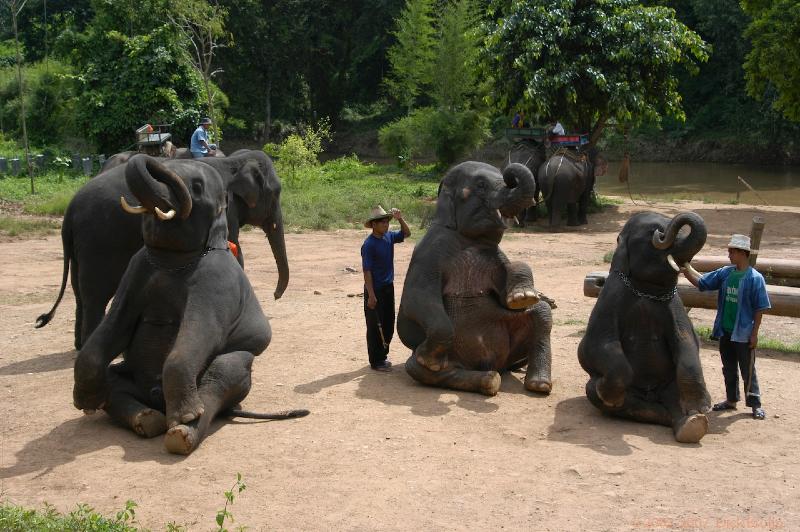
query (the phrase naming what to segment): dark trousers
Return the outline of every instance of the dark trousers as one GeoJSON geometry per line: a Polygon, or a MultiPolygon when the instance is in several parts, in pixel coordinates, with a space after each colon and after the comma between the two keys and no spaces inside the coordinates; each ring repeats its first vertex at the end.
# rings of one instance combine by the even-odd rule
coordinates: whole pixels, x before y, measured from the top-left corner
{"type": "Polygon", "coordinates": [[[746,396],[745,402],[748,407],[761,407],[759,384],[753,358],[751,367],[751,351],[748,343],[736,342],[732,341],[729,334],[725,334],[720,340],[720,351],[723,368],[723,373],[726,390],[727,401],[736,402],[740,400],[740,394],[738,382],[738,374],[741,373],[746,396]],[[751,379],[749,393],[747,389],[749,379],[751,379]]]}
{"type": "Polygon", "coordinates": [[[368,294],[365,288],[364,297],[364,310],[367,328],[366,335],[370,365],[374,366],[380,364],[387,359],[390,343],[394,332],[395,314],[394,291],[393,283],[375,289],[377,303],[374,309],[368,308],[368,294]],[[380,336],[383,331],[383,338],[380,336]]]}

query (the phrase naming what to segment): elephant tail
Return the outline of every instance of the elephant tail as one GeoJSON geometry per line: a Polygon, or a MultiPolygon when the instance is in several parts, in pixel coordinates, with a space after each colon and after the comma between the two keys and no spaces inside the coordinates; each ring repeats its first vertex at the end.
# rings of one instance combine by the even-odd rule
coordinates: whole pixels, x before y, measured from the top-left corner
{"type": "Polygon", "coordinates": [[[62,280],[59,294],[53,306],[50,311],[37,317],[35,324],[35,328],[41,328],[48,324],[54,316],[57,308],[62,300],[65,290],[68,278],[71,255],[71,251],[73,247],[72,235],[70,225],[68,222],[68,216],[65,216],[62,228],[63,264],[62,280]]]}
{"type": "Polygon", "coordinates": [[[279,420],[303,417],[308,415],[310,411],[306,409],[296,409],[272,413],[259,413],[238,409],[232,409],[226,412],[230,417],[240,417],[252,419],[279,420]]]}

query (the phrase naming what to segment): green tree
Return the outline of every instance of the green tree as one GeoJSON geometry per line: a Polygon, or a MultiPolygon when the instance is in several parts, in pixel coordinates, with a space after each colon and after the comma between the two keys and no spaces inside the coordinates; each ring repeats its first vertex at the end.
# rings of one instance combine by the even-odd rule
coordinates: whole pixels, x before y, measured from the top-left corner
{"type": "Polygon", "coordinates": [[[696,69],[696,62],[707,60],[707,47],[698,35],[676,19],[674,10],[663,6],[645,6],[633,0],[531,0],[524,2],[509,0],[492,0],[489,7],[486,30],[484,65],[492,84],[491,102],[504,112],[521,103],[540,118],[555,114],[564,123],[590,133],[592,143],[596,142],[609,119],[614,118],[620,123],[635,124],[647,119],[657,121],[664,115],[684,118],[675,70],[680,65],[696,69]]]}
{"type": "Polygon", "coordinates": [[[430,86],[434,60],[435,30],[432,17],[433,0],[408,0],[396,22],[396,28],[392,33],[396,39],[396,43],[390,47],[387,54],[392,69],[385,82],[388,93],[404,106],[408,112],[412,110],[418,97],[430,86]]]}
{"type": "Polygon", "coordinates": [[[477,30],[478,19],[473,0],[454,0],[444,6],[439,25],[439,35],[434,47],[435,51],[431,76],[433,98],[437,105],[444,110],[451,111],[469,108],[473,102],[477,92],[477,64],[480,36],[477,30]]]}
{"type": "Polygon", "coordinates": [[[744,66],[746,74],[748,93],[759,100],[769,99],[772,92],[776,92],[772,106],[787,118],[796,122],[800,121],[800,4],[795,0],[741,0],[743,10],[753,18],[746,32],[746,36],[751,40],[752,50],[748,53],[744,66]]]}

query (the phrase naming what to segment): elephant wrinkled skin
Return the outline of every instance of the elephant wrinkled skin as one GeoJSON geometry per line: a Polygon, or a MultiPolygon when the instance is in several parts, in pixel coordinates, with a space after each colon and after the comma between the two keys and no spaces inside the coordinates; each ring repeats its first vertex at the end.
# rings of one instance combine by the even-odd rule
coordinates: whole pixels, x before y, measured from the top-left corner
{"type": "MultiPolygon", "coordinates": [[[[42,327],[52,319],[64,293],[70,268],[72,272],[71,281],[76,300],[75,347],[80,349],[102,318],[108,303],[114,293],[131,258],[143,245],[141,224],[137,218],[129,216],[119,208],[120,197],[135,203],[125,179],[126,166],[128,162],[98,175],[81,188],[71,201],[65,214],[62,229],[64,264],[61,287],[57,300],[49,312],[38,317],[36,327],[42,327]]],[[[288,283],[289,272],[284,239],[282,214],[280,204],[281,184],[269,158],[262,151],[239,151],[231,157],[219,158],[210,157],[198,160],[155,159],[167,168],[185,168],[189,165],[202,165],[201,169],[213,167],[220,173],[227,191],[228,203],[227,215],[228,237],[238,248],[238,261],[244,266],[244,254],[238,240],[240,227],[246,224],[261,227],[267,236],[278,270],[278,280],[274,295],[276,299],[282,295],[288,283]]]]}
{"type": "Polygon", "coordinates": [[[708,423],[705,414],[710,409],[711,401],[705,385],[699,354],[699,343],[692,324],[676,291],[678,265],[686,264],[704,245],[707,234],[703,219],[695,213],[682,213],[671,219],[653,212],[642,212],[631,217],[621,231],[608,278],[601,291],[578,349],[579,363],[590,376],[585,392],[592,404],[607,414],[672,427],[678,442],[696,443],[706,434],[708,423]],[[680,228],[689,226],[689,234],[679,234],[680,228]]]}
{"type": "MultiPolygon", "coordinates": [[[[86,342],[75,361],[73,398],[75,406],[89,414],[101,407],[115,420],[142,436],[152,437],[165,433],[165,445],[171,453],[190,454],[202,440],[216,414],[249,415],[234,408],[250,393],[252,361],[269,345],[272,331],[248,280],[228,248],[226,212],[227,192],[220,174],[209,166],[183,162],[168,167],[145,155],[135,155],[125,167],[125,179],[141,207],[126,206],[126,211],[141,213],[141,223],[145,246],[133,256],[116,292],[109,312],[86,342]],[[121,363],[109,365],[120,353],[124,356],[121,363]]],[[[307,411],[294,411],[276,416],[291,417],[306,415],[307,411]]]]}
{"type": "Polygon", "coordinates": [[[551,388],[551,369],[550,332],[552,325],[551,308],[539,299],[530,267],[523,262],[510,262],[498,246],[506,228],[503,218],[510,218],[533,203],[534,182],[531,172],[522,164],[510,164],[502,174],[494,167],[480,162],[464,162],[450,169],[441,183],[434,222],[414,250],[405,282],[398,315],[397,328],[401,342],[414,351],[406,363],[406,370],[415,379],[424,384],[492,395],[496,395],[500,385],[499,371],[528,366],[525,385],[528,390],[549,394],[551,388]]]}

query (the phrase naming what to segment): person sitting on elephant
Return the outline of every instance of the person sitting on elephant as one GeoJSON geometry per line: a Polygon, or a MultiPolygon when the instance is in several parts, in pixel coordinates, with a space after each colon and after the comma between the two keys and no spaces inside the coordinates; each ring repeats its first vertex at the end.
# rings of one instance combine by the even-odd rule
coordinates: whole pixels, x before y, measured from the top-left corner
{"type": "Polygon", "coordinates": [[[755,351],[763,312],[771,307],[763,276],[749,265],[750,239],[747,235],[733,234],[728,246],[728,257],[732,264],[702,275],[690,268],[684,267],[680,270],[690,282],[702,291],[718,290],[717,312],[712,336],[718,338],[726,391],[726,400],[712,406],[715,411],[734,410],[739,399],[737,363],[740,369],[746,396],[746,406],[751,407],[753,419],[765,419],[765,412],[761,405],[760,392],[755,366],[755,351]]]}
{"type": "Polygon", "coordinates": [[[404,241],[412,232],[403,218],[400,210],[393,208],[387,213],[379,204],[372,211],[364,226],[373,230],[361,246],[362,266],[365,284],[364,307],[367,329],[367,342],[370,366],[376,371],[389,371],[392,365],[387,359],[390,343],[394,332],[395,310],[394,285],[393,246],[404,241]],[[401,227],[401,231],[389,231],[389,223],[392,218],[396,219],[401,227]]]}
{"type": "Polygon", "coordinates": [[[512,120],[512,128],[524,128],[525,124],[524,111],[517,111],[512,120]]]}
{"type": "Polygon", "coordinates": [[[216,148],[214,145],[209,144],[208,130],[212,123],[210,118],[204,117],[200,122],[197,128],[192,135],[190,143],[190,150],[193,158],[201,158],[209,156],[215,156],[216,148]]]}

